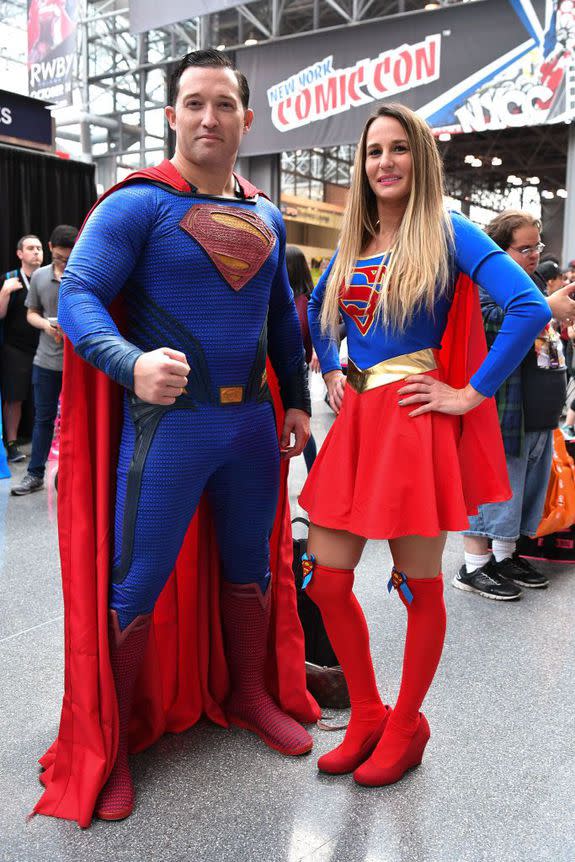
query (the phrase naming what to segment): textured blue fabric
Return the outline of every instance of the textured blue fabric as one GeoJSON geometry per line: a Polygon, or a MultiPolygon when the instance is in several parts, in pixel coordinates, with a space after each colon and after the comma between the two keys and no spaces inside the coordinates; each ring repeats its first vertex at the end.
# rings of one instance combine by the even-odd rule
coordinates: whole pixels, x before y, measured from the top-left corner
{"type": "Polygon", "coordinates": [[[303,348],[298,319],[285,265],[285,227],[276,206],[260,197],[254,205],[231,199],[222,200],[223,205],[257,213],[278,237],[272,252],[257,274],[238,292],[225,282],[202,247],[178,224],[193,205],[207,201],[200,195],[178,193],[143,182],[118,189],[95,208],[72,252],[61,283],[58,314],[60,325],[82,357],[131,389],[133,382],[134,346],[144,351],[165,346],[186,352],[186,340],[178,330],[162,330],[142,302],[143,294],[201,341],[214,387],[245,384],[256,354],[259,335],[268,316],[268,353],[280,381],[288,379],[301,364],[303,348]],[[128,303],[129,315],[123,339],[106,308],[121,291],[128,303]],[[110,349],[110,335],[116,339],[117,353],[110,349]],[[127,374],[124,359],[128,354],[131,367],[127,374]]]}
{"type": "MultiPolygon", "coordinates": [[[[459,213],[451,212],[454,234],[454,259],[452,267],[452,284],[462,272],[469,276],[489,293],[505,312],[505,320],[488,356],[470,380],[475,389],[484,395],[491,396],[522,359],[538,333],[550,318],[549,307],[527,274],[482,231],[459,213]]],[[[351,282],[352,288],[343,296],[340,305],[347,335],[349,356],[358,367],[364,369],[386,359],[427,348],[439,348],[453,297],[452,291],[437,300],[432,315],[423,308],[416,311],[404,330],[400,332],[374,318],[375,296],[382,286],[373,284],[372,274],[383,257],[379,255],[359,260],[351,282]]],[[[335,255],[313,292],[308,307],[308,313],[313,342],[324,373],[340,367],[337,345],[321,329],[319,317],[327,280],[335,259],[335,255]]]]}
{"type": "Polygon", "coordinates": [[[257,273],[238,291],[229,286],[199,243],[178,225],[191,206],[211,200],[195,194],[180,194],[144,182],[121,188],[104,200],[91,215],[70,257],[60,289],[59,322],[81,356],[128,388],[133,387],[133,367],[140,352],[168,346],[186,354],[195,388],[211,389],[194,409],[167,409],[161,417],[142,469],[139,499],[125,502],[129,471],[138,440],[127,396],[118,468],[113,581],[110,601],[124,628],[138,615],[150,612],[177,558],[184,535],[205,488],[213,509],[224,578],[241,583],[257,582],[264,591],[269,578],[269,537],[274,521],[279,485],[279,450],[273,410],[269,402],[218,406],[218,387],[247,386],[258,350],[258,343],[267,319],[268,353],[281,384],[302,366],[303,348],[296,310],[285,266],[285,228],[278,210],[263,197],[253,205],[237,200],[221,200],[224,207],[244,208],[259,215],[277,237],[274,248],[257,273]],[[106,308],[121,291],[125,301],[127,324],[122,336],[106,308]],[[124,537],[124,512],[133,502],[138,506],[134,533],[124,537]],[[134,536],[128,567],[122,566],[122,544],[134,536]]]}
{"type": "MultiPolygon", "coordinates": [[[[264,591],[269,577],[269,539],[275,515],[279,485],[279,451],[273,411],[270,402],[227,407],[202,405],[196,410],[168,410],[161,420],[145,462],[130,569],[121,583],[112,584],[111,607],[117,611],[122,629],[137,616],[151,611],[175,563],[187,528],[205,487],[208,494],[215,522],[224,578],[235,583],[258,583],[264,591]]],[[[135,442],[135,429],[129,409],[126,405],[117,477],[114,567],[120,566],[127,478],[135,442]]]]}

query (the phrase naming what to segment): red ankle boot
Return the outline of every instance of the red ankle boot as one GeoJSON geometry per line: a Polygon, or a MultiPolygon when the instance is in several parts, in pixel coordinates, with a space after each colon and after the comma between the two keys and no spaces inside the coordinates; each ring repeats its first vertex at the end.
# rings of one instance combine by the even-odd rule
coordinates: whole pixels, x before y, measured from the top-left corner
{"type": "Polygon", "coordinates": [[[231,692],[226,704],[226,715],[230,723],[256,733],[269,747],[286,755],[296,756],[309,752],[313,744],[312,738],[301,725],[281,710],[265,689],[265,669],[271,601],[271,588],[264,595],[257,584],[235,584],[223,580],[221,599],[222,620],[231,685],[231,692]]]}
{"type": "Polygon", "coordinates": [[[360,743],[358,738],[352,741],[345,740],[341,745],[319,758],[317,764],[319,771],[330,774],[346,774],[354,772],[373,752],[380,740],[384,732],[391,710],[386,706],[386,712],[372,731],[360,743]],[[350,742],[347,746],[346,741],[350,742]]]}
{"type": "Polygon", "coordinates": [[[393,719],[389,722],[387,730],[383,735],[372,756],[356,769],[353,776],[357,783],[364,786],[383,786],[392,784],[400,780],[407,771],[417,766],[421,763],[424,751],[430,736],[430,727],[424,715],[420,712],[418,726],[409,741],[405,734],[401,734],[402,739],[393,727],[393,719]]]}
{"type": "Polygon", "coordinates": [[[119,717],[119,735],[117,756],[111,772],[97,800],[95,812],[96,817],[106,820],[120,820],[130,816],[134,806],[134,790],[128,760],[128,731],[134,687],[146,647],[152,615],[141,615],[135,619],[121,632],[116,610],[110,610],[109,619],[109,638],[110,658],[116,689],[119,717]]]}

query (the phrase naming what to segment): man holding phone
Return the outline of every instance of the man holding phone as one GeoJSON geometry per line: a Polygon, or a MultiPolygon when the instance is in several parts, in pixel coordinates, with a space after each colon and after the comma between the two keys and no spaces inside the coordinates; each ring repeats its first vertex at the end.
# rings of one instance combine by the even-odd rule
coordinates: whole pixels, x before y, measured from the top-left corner
{"type": "Polygon", "coordinates": [[[40,331],[40,338],[33,362],[32,377],[35,413],[31,456],[27,471],[22,480],[11,489],[11,495],[23,496],[43,489],[45,466],[50,451],[62,382],[63,356],[63,336],[57,321],[60,282],[78,233],[77,228],[69,225],[59,225],[52,232],[49,243],[52,259],[52,263],[33,272],[26,302],[28,323],[40,331]]]}

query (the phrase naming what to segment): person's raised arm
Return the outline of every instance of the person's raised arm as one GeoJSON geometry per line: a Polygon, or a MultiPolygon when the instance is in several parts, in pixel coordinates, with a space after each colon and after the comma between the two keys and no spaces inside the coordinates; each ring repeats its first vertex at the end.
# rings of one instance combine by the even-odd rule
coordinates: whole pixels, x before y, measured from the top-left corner
{"type": "MultiPolygon", "coordinates": [[[[505,252],[501,249],[482,231],[462,216],[458,216],[454,221],[456,264],[460,270],[471,277],[482,289],[482,297],[486,292],[501,311],[501,321],[498,334],[492,344],[484,361],[469,381],[470,385],[483,396],[491,397],[521,362],[534,342],[535,338],[551,317],[549,307],[545,298],[525,271],[505,252]]],[[[483,298],[482,307],[484,319],[494,321],[495,307],[490,318],[485,311],[486,302],[483,298]]]]}

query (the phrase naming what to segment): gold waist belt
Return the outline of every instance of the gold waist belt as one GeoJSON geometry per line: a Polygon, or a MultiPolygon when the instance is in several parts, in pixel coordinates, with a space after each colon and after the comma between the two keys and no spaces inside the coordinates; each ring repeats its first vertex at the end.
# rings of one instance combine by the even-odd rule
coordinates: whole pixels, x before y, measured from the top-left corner
{"type": "Polygon", "coordinates": [[[361,393],[401,380],[413,374],[423,373],[437,368],[434,353],[430,347],[413,353],[397,356],[383,361],[363,370],[358,368],[350,358],[348,361],[347,382],[356,392],[361,393]]]}

